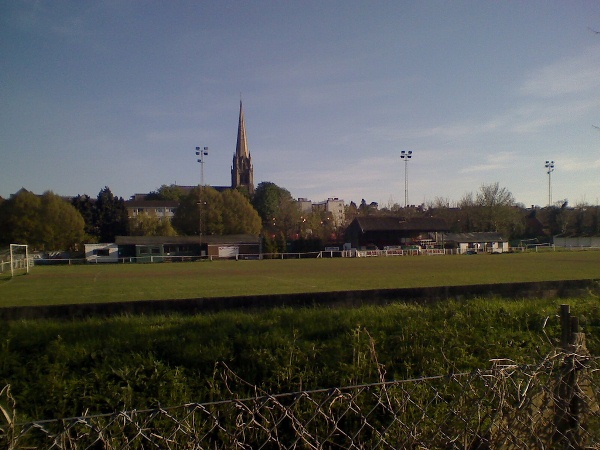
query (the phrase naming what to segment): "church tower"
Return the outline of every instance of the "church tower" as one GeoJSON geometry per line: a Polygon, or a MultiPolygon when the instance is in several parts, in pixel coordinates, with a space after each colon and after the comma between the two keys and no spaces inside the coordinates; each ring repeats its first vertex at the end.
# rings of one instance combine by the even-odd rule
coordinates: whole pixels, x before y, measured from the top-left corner
{"type": "Polygon", "coordinates": [[[250,195],[254,194],[253,169],[251,158],[248,148],[246,136],[246,130],[242,105],[242,101],[240,99],[240,105],[238,129],[236,148],[231,169],[231,176],[232,180],[231,184],[232,190],[240,186],[246,187],[250,195]]]}

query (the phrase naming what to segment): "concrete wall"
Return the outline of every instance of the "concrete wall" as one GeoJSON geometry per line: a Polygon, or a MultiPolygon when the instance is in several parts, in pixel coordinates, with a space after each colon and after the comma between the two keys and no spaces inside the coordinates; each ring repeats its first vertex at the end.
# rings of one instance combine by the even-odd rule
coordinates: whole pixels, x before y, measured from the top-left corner
{"type": "Polygon", "coordinates": [[[558,237],[558,236],[553,239],[555,246],[562,247],[600,247],[600,236],[591,236],[569,237],[558,237]]]}

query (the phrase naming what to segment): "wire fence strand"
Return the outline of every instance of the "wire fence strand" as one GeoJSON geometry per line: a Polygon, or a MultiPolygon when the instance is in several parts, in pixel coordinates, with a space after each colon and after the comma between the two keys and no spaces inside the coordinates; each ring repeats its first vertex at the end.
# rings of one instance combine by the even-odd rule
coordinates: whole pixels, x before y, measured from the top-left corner
{"type": "MultiPolygon", "coordinates": [[[[446,449],[600,449],[599,360],[583,352],[558,352],[548,356],[535,365],[519,366],[508,360],[494,360],[490,369],[448,375],[270,395],[255,388],[256,396],[204,403],[191,403],[174,407],[124,411],[112,414],[94,415],[16,424],[11,409],[14,405],[8,386],[1,392],[5,425],[0,430],[0,445],[10,450],[30,448],[67,449],[252,449],[446,449]]],[[[245,382],[223,364],[220,377],[231,392],[245,382]]]]}

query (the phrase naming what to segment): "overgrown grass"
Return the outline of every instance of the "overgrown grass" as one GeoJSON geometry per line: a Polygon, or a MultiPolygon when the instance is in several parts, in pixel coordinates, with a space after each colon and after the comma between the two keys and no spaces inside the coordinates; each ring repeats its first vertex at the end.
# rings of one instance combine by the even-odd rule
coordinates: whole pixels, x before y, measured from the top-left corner
{"type": "Polygon", "coordinates": [[[466,371],[489,367],[489,359],[508,358],[518,363],[535,363],[556,345],[560,335],[557,313],[560,303],[570,303],[573,315],[580,316],[592,355],[599,352],[600,314],[596,297],[567,300],[517,300],[485,299],[443,302],[427,306],[399,303],[383,307],[363,307],[356,309],[307,308],[303,309],[276,309],[260,312],[226,312],[188,317],[180,315],[98,318],[76,321],[43,320],[6,322],[0,330],[0,385],[9,384],[16,399],[19,420],[56,418],[126,409],[166,406],[252,395],[254,391],[247,385],[238,385],[233,392],[226,389],[221,376],[224,364],[249,383],[274,393],[378,381],[383,370],[387,380],[466,371]]]}
{"type": "Polygon", "coordinates": [[[574,279],[600,279],[600,251],[583,252],[555,252],[494,255],[355,258],[243,261],[223,261],[163,264],[133,264],[62,266],[36,266],[29,275],[0,280],[0,307],[9,306],[104,302],[251,295],[415,287],[574,279]]]}
{"type": "MultiPolygon", "coordinates": [[[[0,385],[9,384],[17,400],[19,420],[57,418],[89,413],[172,405],[252,395],[252,384],[274,393],[378,381],[383,366],[386,379],[400,379],[485,368],[492,358],[508,358],[520,363],[533,363],[549,351],[560,334],[556,317],[559,303],[571,303],[573,313],[581,317],[591,351],[598,356],[600,319],[597,297],[559,300],[482,300],[442,302],[428,306],[397,303],[385,307],[276,309],[259,312],[226,312],[185,317],[181,315],[96,318],[77,321],[46,320],[5,322],[0,329],[0,385]],[[248,382],[231,392],[223,384],[224,364],[248,382]]],[[[0,280],[0,306],[120,301],[127,300],[208,297],[471,284],[572,279],[600,279],[600,252],[555,252],[551,253],[438,257],[400,257],[357,259],[234,261],[144,265],[36,266],[29,275],[0,280]]]]}

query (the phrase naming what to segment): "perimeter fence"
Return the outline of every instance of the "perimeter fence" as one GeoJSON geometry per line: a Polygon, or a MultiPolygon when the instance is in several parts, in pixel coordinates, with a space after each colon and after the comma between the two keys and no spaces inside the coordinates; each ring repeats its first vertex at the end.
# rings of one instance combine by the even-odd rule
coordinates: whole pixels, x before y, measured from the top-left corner
{"type": "Polygon", "coordinates": [[[563,346],[534,365],[517,365],[508,360],[494,360],[491,369],[398,381],[385,381],[383,369],[378,383],[271,395],[247,384],[224,364],[219,367],[220,381],[228,393],[240,392],[240,387],[253,390],[255,396],[204,403],[191,403],[175,407],[125,411],[109,414],[20,423],[14,421],[14,405],[8,386],[1,392],[5,425],[0,430],[0,445],[10,450],[30,448],[71,449],[354,449],[600,449],[600,413],[598,393],[600,389],[599,358],[591,357],[586,350],[583,334],[577,332],[577,323],[563,308],[563,346]]]}
{"type": "MultiPolygon", "coordinates": [[[[489,251],[477,251],[471,250],[427,248],[419,249],[400,249],[393,248],[381,250],[325,250],[310,252],[292,252],[239,254],[231,257],[221,257],[213,255],[152,255],[108,258],[95,256],[90,258],[80,257],[71,257],[64,255],[49,257],[37,254],[29,258],[29,265],[66,265],[99,264],[162,263],[209,261],[226,259],[237,260],[276,260],[330,258],[354,258],[404,256],[424,256],[478,254],[493,253],[489,251]]],[[[600,247],[558,247],[545,244],[531,244],[523,247],[511,247],[510,252],[514,253],[533,252],[545,252],[566,251],[570,252],[585,251],[600,251],[600,247]]],[[[10,272],[10,261],[3,261],[0,254],[0,274],[10,272]]]]}

